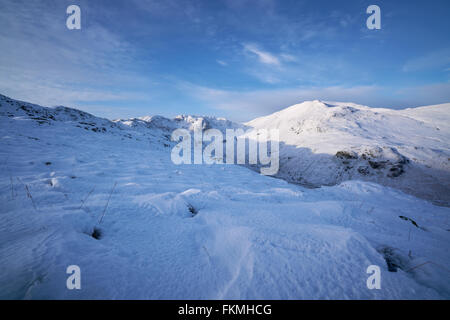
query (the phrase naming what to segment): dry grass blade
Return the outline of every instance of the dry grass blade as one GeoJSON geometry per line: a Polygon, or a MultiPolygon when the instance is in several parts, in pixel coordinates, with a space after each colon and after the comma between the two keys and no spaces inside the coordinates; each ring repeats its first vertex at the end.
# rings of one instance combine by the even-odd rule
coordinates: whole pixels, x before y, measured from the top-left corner
{"type": "Polygon", "coordinates": [[[14,192],[13,179],[11,175],[10,176],[10,181],[11,195],[13,201],[15,197],[14,192]]]}
{"type": "Polygon", "coordinates": [[[17,180],[24,185],[27,195],[28,198],[30,199],[35,210],[38,211],[37,207],[31,194],[29,187],[24,183],[17,177],[17,180]]]}
{"type": "Polygon", "coordinates": [[[79,210],[82,209],[82,208],[85,204],[90,195],[92,194],[95,189],[95,187],[93,187],[84,200],[81,200],[82,203],[81,204],[79,208],[79,210]]]}
{"type": "Polygon", "coordinates": [[[112,195],[117,184],[117,183],[116,181],[111,191],[107,202],[103,211],[102,215],[99,220],[99,224],[101,224],[102,221],[105,214],[110,201],[112,195]]]}

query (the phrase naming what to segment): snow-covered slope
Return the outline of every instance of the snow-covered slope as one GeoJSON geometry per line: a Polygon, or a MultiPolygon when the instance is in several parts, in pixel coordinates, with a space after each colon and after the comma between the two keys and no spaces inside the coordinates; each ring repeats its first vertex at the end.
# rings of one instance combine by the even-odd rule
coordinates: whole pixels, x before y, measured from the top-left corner
{"type": "MultiPolygon", "coordinates": [[[[72,109],[63,108],[49,109],[0,96],[0,298],[51,299],[101,298],[106,299],[324,299],[383,299],[450,298],[449,267],[450,263],[449,208],[434,206],[429,202],[374,183],[350,181],[331,187],[309,189],[258,174],[241,166],[227,165],[174,165],[170,159],[171,143],[167,137],[178,121],[156,117],[113,122],[72,109]],[[369,290],[366,285],[368,265],[378,265],[381,270],[381,290],[369,290]],[[67,290],[68,265],[78,265],[81,269],[81,290],[67,290]],[[398,271],[389,273],[387,262],[398,271]]],[[[182,127],[197,123],[196,118],[179,117],[182,127]]]]}
{"type": "Polygon", "coordinates": [[[271,115],[250,121],[246,125],[258,129],[280,129],[280,170],[278,176],[288,181],[310,186],[334,185],[347,180],[365,180],[396,188],[438,204],[450,205],[450,104],[446,104],[402,110],[379,109],[348,103],[311,101],[298,104],[271,115]]]}

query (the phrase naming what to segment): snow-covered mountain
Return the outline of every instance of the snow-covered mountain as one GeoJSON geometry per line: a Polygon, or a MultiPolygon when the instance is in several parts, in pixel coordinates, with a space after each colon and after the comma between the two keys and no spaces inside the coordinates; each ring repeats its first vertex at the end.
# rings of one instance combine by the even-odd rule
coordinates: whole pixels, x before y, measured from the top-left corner
{"type": "Polygon", "coordinates": [[[347,180],[358,180],[371,181],[387,186],[393,187],[422,198],[430,200],[437,204],[450,205],[450,103],[446,104],[402,110],[379,109],[348,103],[309,101],[288,108],[276,113],[250,121],[245,125],[258,129],[280,129],[280,170],[278,176],[290,182],[311,186],[335,185],[347,180]]]}
{"type": "MultiPolygon", "coordinates": [[[[176,128],[217,127],[223,129],[239,126],[222,119],[182,116],[172,120],[160,117],[110,121],[70,108],[47,108],[0,96],[0,298],[13,299],[314,299],[450,299],[450,285],[448,276],[450,232],[449,209],[373,182],[347,181],[334,186],[312,189],[264,176],[239,165],[174,165],[170,157],[171,149],[170,133],[176,128]],[[66,269],[71,265],[78,265],[81,271],[81,290],[68,290],[66,269]],[[381,271],[381,290],[367,288],[369,265],[379,266],[381,271]]],[[[430,122],[426,111],[416,110],[416,115],[420,115],[427,127],[430,122]]],[[[439,141],[427,140],[427,148],[441,149],[439,141]]],[[[448,128],[442,120],[439,129],[445,133],[448,128]]]]}

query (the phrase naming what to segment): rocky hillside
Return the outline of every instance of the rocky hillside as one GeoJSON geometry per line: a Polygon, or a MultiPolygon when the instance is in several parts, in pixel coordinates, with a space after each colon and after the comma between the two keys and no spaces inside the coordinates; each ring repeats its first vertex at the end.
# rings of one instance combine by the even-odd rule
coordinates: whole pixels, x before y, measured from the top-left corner
{"type": "Polygon", "coordinates": [[[295,105],[276,113],[250,121],[246,125],[256,129],[280,129],[280,170],[278,176],[288,181],[314,187],[325,185],[334,185],[347,180],[358,180],[371,181],[398,189],[441,205],[450,205],[450,104],[424,107],[402,110],[379,109],[348,103],[311,101],[295,105]]]}

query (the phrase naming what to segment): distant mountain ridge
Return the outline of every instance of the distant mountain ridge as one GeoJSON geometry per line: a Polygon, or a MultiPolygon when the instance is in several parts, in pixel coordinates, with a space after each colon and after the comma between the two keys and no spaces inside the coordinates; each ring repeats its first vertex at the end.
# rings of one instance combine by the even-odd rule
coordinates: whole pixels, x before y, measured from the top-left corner
{"type": "Polygon", "coordinates": [[[80,110],[63,107],[49,108],[16,100],[0,95],[0,115],[12,118],[21,117],[28,120],[33,120],[36,125],[50,125],[57,122],[75,126],[81,129],[97,133],[109,133],[121,136],[125,139],[148,140],[156,142],[165,149],[174,143],[170,140],[171,132],[178,128],[193,130],[199,126],[203,129],[214,128],[224,131],[229,128],[242,128],[250,132],[260,129],[278,129],[280,133],[280,170],[276,177],[308,187],[332,186],[347,180],[364,180],[395,188],[440,205],[450,206],[450,103],[439,105],[399,110],[372,108],[352,103],[308,101],[287,108],[267,116],[258,118],[243,124],[236,123],[222,118],[181,115],[171,119],[160,116],[148,116],[139,118],[111,120],[97,117],[80,110]]]}

